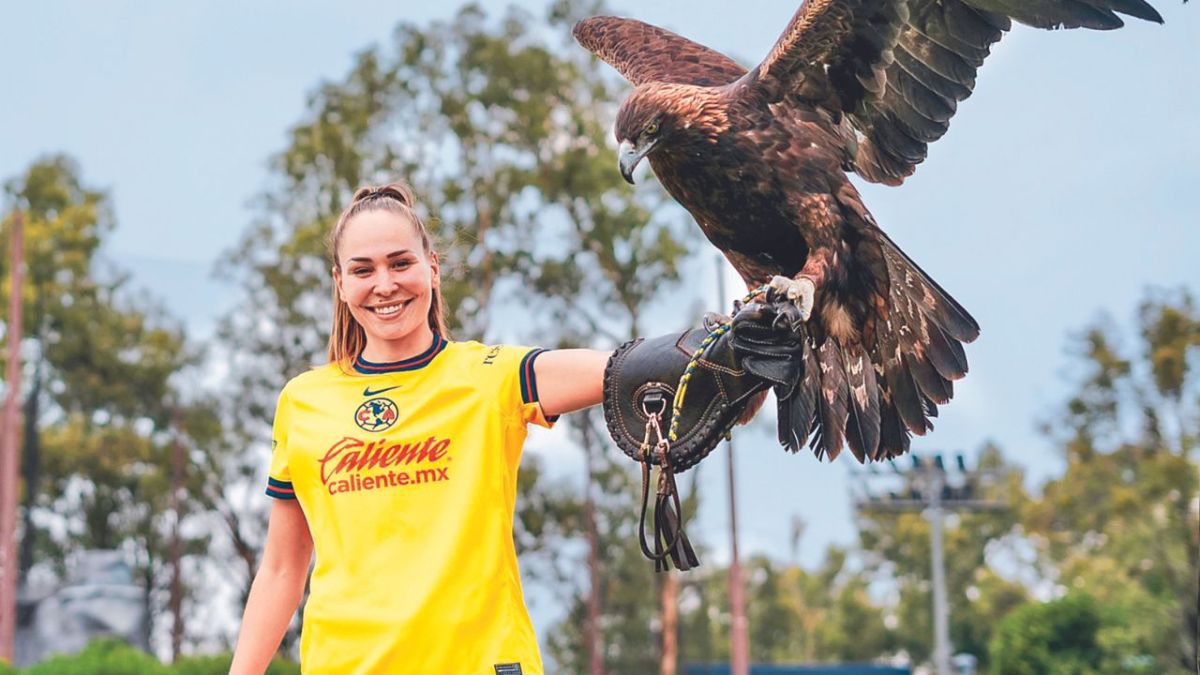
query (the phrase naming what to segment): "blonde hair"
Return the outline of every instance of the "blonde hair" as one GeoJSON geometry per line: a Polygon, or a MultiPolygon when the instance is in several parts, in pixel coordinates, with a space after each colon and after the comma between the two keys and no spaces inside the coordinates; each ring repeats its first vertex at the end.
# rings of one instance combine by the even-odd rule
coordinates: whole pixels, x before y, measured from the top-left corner
{"type": "MultiPolygon", "coordinates": [[[[345,227],[350,220],[360,213],[381,210],[402,215],[415,225],[420,235],[423,251],[428,256],[435,255],[432,239],[422,220],[415,211],[415,197],[410,187],[403,183],[396,182],[380,186],[363,186],[356,191],[348,207],[342,212],[330,234],[330,248],[334,268],[340,270],[339,247],[345,227]]],[[[366,343],[365,331],[352,315],[348,305],[340,296],[335,283],[333,290],[334,311],[328,349],[329,363],[336,363],[346,370],[361,355],[366,343]]],[[[428,325],[434,333],[446,338],[450,338],[445,319],[445,305],[439,286],[432,288],[432,297],[428,317],[428,325]]]]}

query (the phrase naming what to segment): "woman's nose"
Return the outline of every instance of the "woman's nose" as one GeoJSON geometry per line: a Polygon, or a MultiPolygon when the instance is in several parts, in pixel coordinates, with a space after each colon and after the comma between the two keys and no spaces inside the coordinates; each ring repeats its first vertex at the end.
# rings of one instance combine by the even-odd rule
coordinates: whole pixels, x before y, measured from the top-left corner
{"type": "Polygon", "coordinates": [[[399,287],[399,280],[397,276],[390,271],[384,271],[376,276],[375,283],[375,292],[382,295],[388,295],[396,291],[399,287]]]}

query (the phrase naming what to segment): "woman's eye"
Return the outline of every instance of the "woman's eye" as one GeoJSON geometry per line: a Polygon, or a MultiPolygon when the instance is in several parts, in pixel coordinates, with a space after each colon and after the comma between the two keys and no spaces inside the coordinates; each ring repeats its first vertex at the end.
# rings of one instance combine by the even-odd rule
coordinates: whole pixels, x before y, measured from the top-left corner
{"type": "Polygon", "coordinates": [[[364,276],[370,273],[370,268],[360,267],[361,268],[356,268],[352,270],[352,274],[359,276],[364,276]]]}
{"type": "Polygon", "coordinates": [[[411,265],[411,262],[406,260],[398,261],[393,263],[393,269],[404,269],[411,265]]]}

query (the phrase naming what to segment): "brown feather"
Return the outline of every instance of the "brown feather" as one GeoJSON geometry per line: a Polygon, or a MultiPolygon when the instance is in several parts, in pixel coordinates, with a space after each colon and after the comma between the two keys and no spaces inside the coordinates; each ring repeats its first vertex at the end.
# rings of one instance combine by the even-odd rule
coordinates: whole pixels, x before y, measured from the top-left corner
{"type": "Polygon", "coordinates": [[[909,450],[911,436],[900,419],[898,411],[886,389],[881,388],[880,393],[881,410],[880,421],[880,441],[876,453],[871,459],[878,461],[901,455],[909,450]]]}
{"type": "Polygon", "coordinates": [[[828,339],[819,347],[818,354],[821,381],[819,403],[818,431],[813,441],[813,448],[818,458],[828,457],[831,461],[836,458],[842,449],[848,413],[848,387],[840,348],[834,340],[828,339]]]}
{"type": "Polygon", "coordinates": [[[913,353],[905,357],[905,364],[922,393],[937,403],[943,404],[948,403],[952,396],[952,384],[942,376],[922,354],[913,353]]]}
{"type": "Polygon", "coordinates": [[[662,82],[708,86],[720,86],[739,79],[747,70],[727,56],[666,30],[632,19],[605,16],[588,18],[577,23],[572,34],[581,45],[611,65],[635,85],[650,82],[662,82]]]}
{"type": "Polygon", "coordinates": [[[788,398],[778,400],[778,428],[779,442],[788,450],[794,453],[800,451],[807,441],[816,423],[815,417],[820,395],[820,369],[815,350],[806,342],[803,355],[804,363],[803,378],[788,398]]]}
{"type": "Polygon", "coordinates": [[[847,380],[849,411],[846,433],[848,446],[860,464],[876,454],[880,438],[880,419],[879,396],[875,378],[874,365],[864,352],[861,346],[857,344],[842,352],[845,359],[845,372],[847,380]]]}

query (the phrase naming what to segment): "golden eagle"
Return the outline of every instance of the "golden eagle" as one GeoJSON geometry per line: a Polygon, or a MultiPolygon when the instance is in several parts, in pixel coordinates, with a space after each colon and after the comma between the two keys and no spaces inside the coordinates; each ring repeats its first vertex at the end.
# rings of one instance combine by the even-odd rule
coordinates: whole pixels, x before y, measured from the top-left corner
{"type": "Polygon", "coordinates": [[[721,250],[751,289],[767,284],[796,302],[809,339],[803,378],[779,398],[780,442],[796,452],[809,440],[817,456],[837,457],[845,441],[859,461],[891,458],[908,450],[910,434],[923,435],[968,368],[963,345],[977,338],[980,329],[970,314],[899,249],[875,222],[847,175],[851,171],[872,182],[899,185],[926,156],[927,145],[944,135],[959,102],[971,95],[977,73],[992,47],[1016,21],[1040,28],[1114,29],[1124,25],[1117,13],[1162,23],[1160,15],[1143,0],[805,0],[764,60],[749,72],[724,55],[655,26],[619,17],[595,17],[579,22],[572,31],[580,44],[614,67],[636,86],[617,112],[620,172],[632,183],[632,169],[646,157],[664,188],[691,213],[708,239],[721,250]]]}

